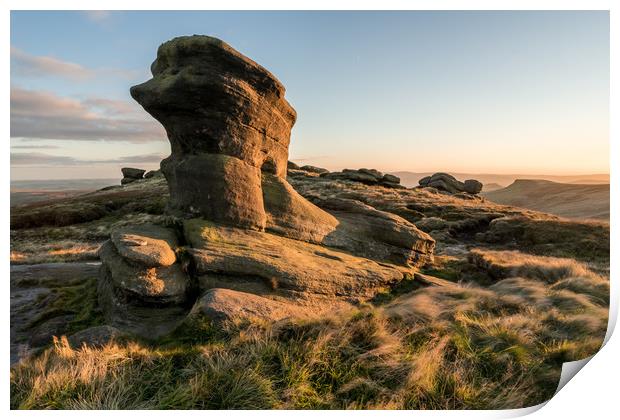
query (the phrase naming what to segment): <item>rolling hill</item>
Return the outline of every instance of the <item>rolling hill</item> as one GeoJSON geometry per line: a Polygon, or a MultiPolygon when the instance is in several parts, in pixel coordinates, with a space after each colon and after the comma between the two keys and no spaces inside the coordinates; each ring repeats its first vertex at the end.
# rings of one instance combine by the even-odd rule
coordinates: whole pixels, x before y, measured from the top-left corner
{"type": "Polygon", "coordinates": [[[608,220],[610,213],[610,189],[609,184],[569,184],[537,179],[518,179],[506,188],[482,193],[487,199],[499,204],[511,205],[549,213],[569,218],[587,218],[608,220]]]}

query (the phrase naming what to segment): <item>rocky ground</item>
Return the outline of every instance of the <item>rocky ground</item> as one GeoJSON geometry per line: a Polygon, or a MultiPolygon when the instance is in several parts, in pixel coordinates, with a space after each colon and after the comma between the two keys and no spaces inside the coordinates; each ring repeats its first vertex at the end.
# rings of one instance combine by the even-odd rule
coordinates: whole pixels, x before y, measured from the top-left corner
{"type": "MultiPolygon", "coordinates": [[[[410,329],[457,322],[456,314],[468,314],[467,329],[475,326],[483,350],[488,339],[501,340],[493,346],[505,346],[513,370],[521,355],[510,353],[513,343],[529,353],[537,345],[528,324],[526,338],[519,336],[521,322],[537,324],[546,346],[570,346],[570,350],[554,350],[554,361],[594,352],[604,336],[608,301],[609,227],[607,223],[575,221],[493,203],[476,195],[443,193],[433,189],[409,189],[388,187],[335,177],[320,176],[317,172],[289,169],[288,181],[302,196],[336,214],[338,199],[355,201],[409,221],[436,240],[434,259],[403,277],[394,265],[386,264],[372,268],[349,251],[323,245],[319,246],[271,235],[272,243],[250,234],[220,228],[194,238],[189,231],[185,240],[205,242],[200,247],[208,258],[192,272],[202,289],[214,290],[202,296],[197,306],[208,304],[202,314],[213,320],[252,319],[260,325],[284,318],[314,319],[321,324],[333,314],[378,308],[391,333],[396,318],[410,329]],[[321,297],[347,295],[335,313],[333,304],[323,306],[321,297]],[[277,292],[263,280],[271,278],[291,279],[292,288],[280,283],[277,292]],[[517,321],[527,306],[539,308],[535,320],[517,321]],[[344,287],[340,290],[325,291],[324,276],[341,279],[328,287],[344,287]],[[258,282],[241,274],[254,272],[269,269],[258,282]],[[502,296],[501,308],[486,308],[495,296],[502,296]],[[238,254],[225,251],[247,246],[252,252],[238,254]],[[231,263],[239,282],[230,281],[231,263]],[[299,299],[305,293],[314,299],[299,299]],[[291,298],[302,303],[291,305],[291,298]]],[[[109,237],[111,232],[130,225],[143,224],[170,226],[175,223],[164,212],[167,200],[167,185],[162,175],[157,176],[79,196],[13,209],[11,216],[11,360],[14,364],[20,357],[54,357],[53,337],[67,336],[78,349],[81,343],[124,337],[155,349],[185,328],[184,320],[192,304],[170,312],[160,311],[154,322],[169,323],[155,343],[105,317],[97,298],[98,259],[96,251],[109,237]]],[[[12,375],[17,384],[33,364],[16,364],[12,375]]],[[[535,399],[550,396],[552,385],[540,385],[535,399]]],[[[428,342],[441,347],[448,345],[433,330],[428,342]]],[[[332,396],[332,407],[356,400],[332,396]]],[[[551,369],[547,374],[553,377],[560,371],[551,369]]],[[[464,400],[454,406],[469,406],[464,400]]]]}

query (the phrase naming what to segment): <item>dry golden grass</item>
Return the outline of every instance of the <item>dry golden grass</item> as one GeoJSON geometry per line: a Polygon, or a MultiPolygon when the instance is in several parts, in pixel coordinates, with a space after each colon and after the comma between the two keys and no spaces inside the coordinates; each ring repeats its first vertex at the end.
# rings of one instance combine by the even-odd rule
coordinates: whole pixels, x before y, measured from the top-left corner
{"type": "Polygon", "coordinates": [[[499,279],[509,277],[524,277],[552,283],[558,280],[573,277],[598,277],[588,269],[586,265],[569,258],[564,258],[544,257],[527,254],[516,251],[497,251],[478,249],[472,249],[469,254],[470,261],[482,269],[486,271],[495,279],[499,279]]]}
{"type": "MultiPolygon", "coordinates": [[[[517,269],[522,276],[501,279],[487,289],[472,285],[448,285],[423,288],[401,296],[382,307],[368,306],[357,311],[319,320],[287,321],[274,324],[231,324],[224,328],[216,328],[205,319],[188,322],[172,336],[155,344],[135,341],[112,343],[100,349],[87,348],[73,349],[63,340],[36,358],[26,360],[11,371],[11,403],[14,408],[332,408],[457,409],[519,408],[537,404],[550,398],[555,391],[563,362],[590,356],[598,350],[606,332],[609,282],[578,264],[573,266],[564,261],[516,255],[523,265],[517,269]],[[540,270],[547,263],[552,274],[540,270]]],[[[487,254],[477,251],[496,261],[505,261],[507,254],[487,254]]]]}
{"type": "Polygon", "coordinates": [[[38,243],[32,242],[16,247],[20,250],[11,250],[10,262],[14,264],[34,264],[56,262],[65,262],[89,260],[93,260],[97,258],[96,254],[100,244],[96,243],[61,240],[51,243],[38,243]]]}

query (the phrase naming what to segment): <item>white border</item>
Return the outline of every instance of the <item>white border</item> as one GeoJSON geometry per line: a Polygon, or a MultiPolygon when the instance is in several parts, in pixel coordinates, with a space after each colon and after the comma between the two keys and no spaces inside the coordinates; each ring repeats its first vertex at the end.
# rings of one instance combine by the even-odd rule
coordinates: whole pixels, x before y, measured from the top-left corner
{"type": "MultiPolygon", "coordinates": [[[[379,2],[342,0],[261,1],[240,0],[218,1],[178,0],[173,2],[122,0],[96,1],[62,0],[55,1],[52,8],[48,0],[4,0],[3,5],[5,10],[0,21],[0,31],[3,40],[0,51],[4,61],[2,68],[2,88],[3,100],[0,106],[2,127],[5,138],[5,151],[2,155],[2,169],[6,203],[2,210],[3,256],[2,264],[5,277],[2,283],[5,306],[3,317],[4,332],[1,336],[4,342],[0,358],[6,361],[5,379],[2,383],[3,409],[9,410],[9,383],[8,378],[9,342],[9,284],[8,280],[9,264],[9,205],[8,194],[10,189],[9,118],[9,85],[10,10],[201,10],[342,10],[346,9],[377,10],[391,9],[400,10],[611,10],[611,77],[610,116],[618,115],[618,76],[620,69],[618,62],[619,18],[615,15],[620,9],[614,1],[540,0],[503,1],[481,0],[464,1],[454,0],[383,0],[379,2]]],[[[535,412],[530,418],[602,419],[615,417],[618,409],[617,396],[620,346],[617,337],[607,335],[609,340],[604,348],[592,358],[587,369],[579,373],[577,379],[571,381],[541,410],[535,412]]],[[[317,415],[330,418],[350,417],[374,419],[378,416],[400,417],[467,418],[478,419],[485,418],[512,417],[527,414],[532,409],[498,411],[432,412],[386,411],[342,412],[337,411],[311,412],[262,411],[249,413],[243,412],[176,412],[173,416],[246,417],[272,419],[293,416],[300,418],[314,419],[317,415]]],[[[615,228],[618,206],[618,194],[617,187],[620,176],[617,171],[620,154],[618,143],[618,123],[611,117],[610,138],[611,210],[612,309],[610,313],[610,328],[616,323],[618,303],[618,281],[613,261],[618,261],[618,235],[615,228]]],[[[85,413],[65,411],[61,412],[10,412],[9,416],[58,416],[81,417],[85,413]]],[[[172,413],[164,412],[132,412],[130,416],[167,417],[172,413]]],[[[89,417],[109,416],[109,412],[88,412],[89,417]]]]}

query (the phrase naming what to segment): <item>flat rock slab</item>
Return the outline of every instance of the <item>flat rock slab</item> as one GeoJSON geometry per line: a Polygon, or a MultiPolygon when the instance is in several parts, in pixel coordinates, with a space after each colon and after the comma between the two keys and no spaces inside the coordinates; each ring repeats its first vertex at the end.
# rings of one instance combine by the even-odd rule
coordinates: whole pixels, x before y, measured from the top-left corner
{"type": "Polygon", "coordinates": [[[261,279],[275,291],[285,291],[333,297],[338,297],[343,300],[367,299],[375,295],[378,290],[388,287],[402,280],[404,273],[409,272],[407,268],[379,263],[329,248],[290,239],[267,233],[258,232],[220,226],[200,219],[193,219],[184,222],[185,238],[192,247],[189,251],[193,258],[197,275],[210,273],[243,278],[253,277],[261,279]]]}
{"type": "Polygon", "coordinates": [[[111,235],[111,239],[118,253],[124,258],[146,267],[151,267],[170,266],[176,262],[176,256],[174,250],[178,245],[178,241],[174,232],[169,229],[154,225],[139,225],[135,226],[125,227],[115,230],[111,235]]]}
{"type": "Polygon", "coordinates": [[[226,289],[216,288],[208,291],[196,302],[189,316],[200,314],[216,322],[242,320],[277,321],[288,318],[308,318],[314,314],[309,309],[291,303],[274,300],[248,293],[226,289]]]}

